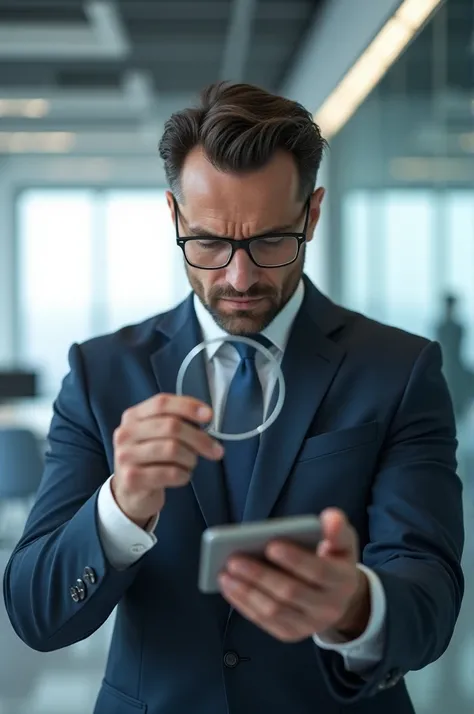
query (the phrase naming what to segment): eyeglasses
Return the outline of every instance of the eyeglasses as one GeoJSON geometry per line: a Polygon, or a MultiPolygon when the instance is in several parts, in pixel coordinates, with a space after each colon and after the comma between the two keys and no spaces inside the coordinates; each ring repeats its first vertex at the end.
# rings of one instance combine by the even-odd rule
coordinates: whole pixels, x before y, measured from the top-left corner
{"type": "Polygon", "coordinates": [[[176,244],[182,249],[186,261],[190,266],[202,269],[213,270],[225,268],[231,261],[236,251],[240,249],[244,250],[256,266],[264,268],[276,268],[288,265],[297,260],[301,247],[306,241],[306,235],[309,217],[310,199],[305,203],[305,220],[303,232],[291,232],[264,234],[247,239],[239,240],[209,236],[180,237],[178,221],[179,209],[175,198],[173,197],[175,209],[176,244]]]}

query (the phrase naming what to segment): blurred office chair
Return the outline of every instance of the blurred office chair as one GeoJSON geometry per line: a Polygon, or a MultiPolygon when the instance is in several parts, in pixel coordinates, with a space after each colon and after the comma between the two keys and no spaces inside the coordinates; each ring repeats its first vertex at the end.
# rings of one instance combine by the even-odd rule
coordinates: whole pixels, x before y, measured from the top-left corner
{"type": "Polygon", "coordinates": [[[16,534],[7,531],[7,517],[10,513],[10,508],[6,507],[5,501],[18,501],[23,507],[23,512],[27,515],[31,507],[33,499],[39,486],[43,470],[43,458],[38,440],[33,432],[25,428],[13,427],[0,428],[0,541],[5,537],[9,542],[16,539],[16,534]]]}

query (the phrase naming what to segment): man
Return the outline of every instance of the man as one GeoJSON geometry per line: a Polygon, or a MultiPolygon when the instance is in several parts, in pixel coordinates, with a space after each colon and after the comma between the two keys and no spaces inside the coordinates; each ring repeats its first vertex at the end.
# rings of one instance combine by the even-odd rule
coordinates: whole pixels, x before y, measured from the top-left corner
{"type": "MultiPolygon", "coordinates": [[[[118,604],[115,628],[105,678],[97,701],[96,714],[202,714],[312,713],[407,714],[413,711],[402,676],[439,658],[450,641],[463,597],[463,578],[460,565],[463,537],[461,486],[456,473],[454,420],[437,344],[372,321],[329,302],[303,274],[305,244],[314,238],[325,190],[314,187],[325,143],[308,112],[299,105],[248,85],[217,84],[204,92],[201,106],[180,112],[169,119],[159,148],[170,185],[168,201],[193,293],[181,306],[148,321],[70,348],[70,369],[57,399],[49,436],[50,447],[43,481],[24,533],[7,566],[4,598],[15,630],[32,648],[50,652],[93,634],[118,604]],[[248,443],[219,445],[201,426],[212,416],[203,401],[173,394],[180,363],[201,340],[238,334],[264,338],[282,365],[287,391],[282,413],[262,437],[250,461],[248,443]],[[200,540],[204,528],[233,520],[249,521],[306,513],[321,514],[323,538],[316,553],[277,541],[268,547],[266,561],[232,557],[220,579],[221,594],[205,596],[196,588],[200,540]]],[[[265,361],[228,343],[207,350],[203,359],[206,386],[222,416],[243,371],[256,372],[267,397],[269,389],[265,361]]],[[[241,401],[246,399],[243,382],[239,382],[241,401]]]]}
{"type": "Polygon", "coordinates": [[[436,338],[441,347],[443,359],[443,370],[450,392],[457,423],[461,422],[469,408],[474,397],[474,375],[465,363],[463,355],[463,344],[466,330],[464,325],[458,320],[456,313],[458,298],[452,294],[445,294],[443,302],[443,313],[436,327],[436,338]]]}

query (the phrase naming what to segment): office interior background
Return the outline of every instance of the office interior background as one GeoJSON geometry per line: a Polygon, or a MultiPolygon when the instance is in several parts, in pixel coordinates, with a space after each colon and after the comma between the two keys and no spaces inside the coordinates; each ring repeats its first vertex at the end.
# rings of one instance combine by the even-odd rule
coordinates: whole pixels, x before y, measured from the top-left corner
{"type": "MultiPolygon", "coordinates": [[[[327,188],[322,219],[307,253],[306,272],[329,297],[376,319],[441,341],[458,420],[460,472],[464,485],[467,542],[465,551],[466,597],[449,652],[430,667],[406,677],[418,714],[471,714],[474,707],[474,597],[473,592],[474,395],[470,390],[474,365],[474,0],[169,0],[0,0],[0,436],[7,428],[27,428],[42,445],[47,432],[53,402],[67,369],[67,354],[70,344],[145,318],[175,305],[189,290],[164,197],[165,179],[156,148],[167,116],[194,101],[200,88],[219,79],[251,82],[302,102],[315,116],[330,144],[317,182],[327,188]],[[36,374],[35,388],[29,379],[22,371],[36,374]],[[446,317],[448,302],[455,311],[446,317]]],[[[0,601],[0,714],[71,714],[91,712],[104,667],[114,616],[91,638],[57,653],[31,652],[13,633],[0,601]]],[[[20,534],[35,489],[33,464],[26,491],[18,480],[16,493],[5,471],[0,473],[0,575],[20,534]]]]}

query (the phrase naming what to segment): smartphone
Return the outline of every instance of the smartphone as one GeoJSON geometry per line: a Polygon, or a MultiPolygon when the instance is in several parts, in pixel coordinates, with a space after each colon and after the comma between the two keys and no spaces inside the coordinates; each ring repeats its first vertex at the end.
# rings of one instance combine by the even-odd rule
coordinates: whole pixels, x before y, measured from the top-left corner
{"type": "Polygon", "coordinates": [[[269,542],[278,539],[286,540],[310,549],[315,549],[321,539],[321,527],[319,518],[314,515],[301,515],[237,524],[216,526],[207,529],[202,533],[198,581],[198,589],[204,593],[216,593],[220,591],[218,583],[218,575],[223,570],[228,559],[233,554],[240,553],[264,558],[265,548],[269,542]]]}

